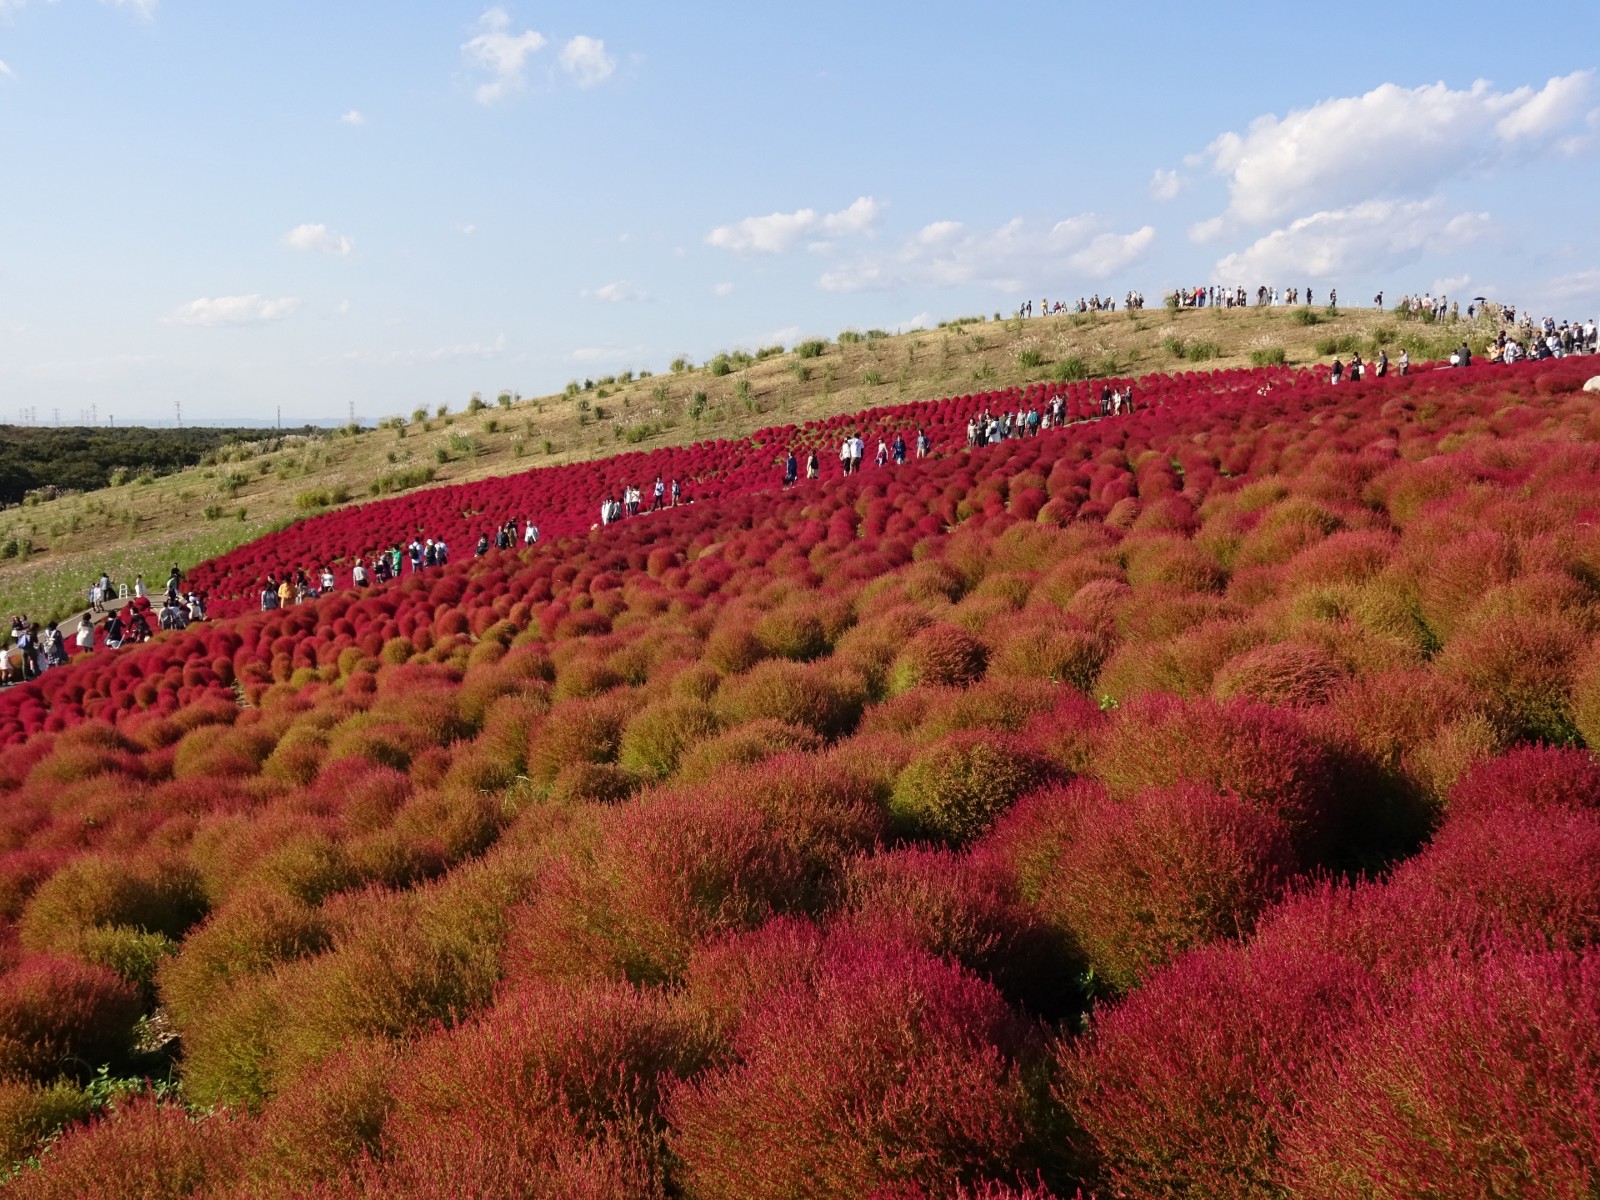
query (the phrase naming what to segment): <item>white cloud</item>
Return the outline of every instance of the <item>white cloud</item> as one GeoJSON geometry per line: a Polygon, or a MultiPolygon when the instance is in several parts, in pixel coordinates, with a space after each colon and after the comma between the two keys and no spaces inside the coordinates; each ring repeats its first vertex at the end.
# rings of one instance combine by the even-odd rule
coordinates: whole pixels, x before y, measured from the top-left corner
{"type": "Polygon", "coordinates": [[[746,218],[736,223],[713,229],[705,239],[708,245],[742,254],[760,253],[775,254],[786,252],[805,236],[816,234],[834,237],[856,235],[870,232],[884,206],[869,196],[862,196],[841,212],[821,214],[809,208],[790,213],[773,213],[766,216],[746,218]]]}
{"type": "Polygon", "coordinates": [[[357,127],[364,126],[367,122],[366,116],[359,110],[352,109],[341,115],[339,120],[346,124],[357,127]]]}
{"type": "Polygon", "coordinates": [[[1432,287],[1432,294],[1438,296],[1449,296],[1461,294],[1471,285],[1471,277],[1468,273],[1455,276],[1440,278],[1435,280],[1432,287]]]}
{"type": "Polygon", "coordinates": [[[474,342],[443,345],[428,349],[417,349],[376,353],[364,351],[352,351],[342,356],[345,361],[370,365],[412,365],[464,359],[494,359],[503,355],[506,348],[506,338],[502,333],[492,342],[474,342]]]}
{"type": "Polygon", "coordinates": [[[300,301],[296,298],[267,299],[258,294],[243,296],[200,298],[181,306],[166,317],[165,323],[178,325],[212,327],[252,325],[285,319],[299,307],[300,301]]]}
{"type": "Polygon", "coordinates": [[[646,293],[627,280],[619,280],[597,288],[583,290],[581,296],[585,299],[590,299],[608,303],[624,303],[641,302],[649,298],[646,293]]]}
{"type": "Polygon", "coordinates": [[[505,7],[495,6],[486,10],[476,24],[477,33],[461,47],[464,56],[480,73],[490,77],[475,89],[475,97],[480,104],[491,105],[524,86],[524,73],[527,60],[547,44],[547,38],[535,31],[511,33],[511,19],[505,7]]]}
{"type": "Polygon", "coordinates": [[[0,76],[8,78],[15,78],[12,69],[6,64],[4,60],[0,60],[0,76]]]}
{"type": "MultiPolygon", "coordinates": [[[[147,20],[152,20],[159,5],[159,0],[102,0],[102,3],[107,3],[119,9],[126,9],[147,20]]],[[[52,4],[56,0],[51,0],[52,4]]]]}
{"type": "Polygon", "coordinates": [[[347,236],[336,234],[325,225],[308,223],[300,225],[286,233],[282,240],[285,246],[303,252],[317,252],[339,257],[348,257],[353,250],[353,241],[347,236]]]}
{"type": "Polygon", "coordinates": [[[458,226],[459,232],[464,236],[469,236],[473,235],[479,230],[475,224],[469,223],[458,226]]]}
{"type": "Polygon", "coordinates": [[[861,255],[826,272],[818,282],[823,291],[847,293],[910,286],[944,287],[981,285],[1005,292],[1031,291],[1036,287],[1058,287],[1076,279],[1100,282],[1144,257],[1155,238],[1155,230],[1148,226],[1124,235],[1109,230],[1095,214],[1083,214],[1056,223],[1046,230],[1017,218],[992,231],[975,231],[956,221],[938,221],[925,226],[889,253],[861,255]]]}
{"type": "Polygon", "coordinates": [[[891,332],[898,334],[918,330],[923,330],[931,327],[934,323],[934,319],[930,313],[924,312],[891,326],[891,332]]]}
{"type": "Polygon", "coordinates": [[[1149,184],[1149,193],[1153,199],[1160,201],[1169,201],[1177,197],[1184,185],[1184,180],[1177,170],[1170,170],[1157,168],[1149,184]]]}
{"type": "Polygon", "coordinates": [[[713,288],[714,295],[720,298],[724,298],[732,295],[735,289],[735,285],[731,282],[718,282],[713,288]]]}
{"type": "Polygon", "coordinates": [[[602,40],[580,35],[574,37],[564,45],[558,57],[560,66],[577,80],[579,87],[588,88],[603,82],[613,74],[616,66],[616,60],[606,52],[602,40]]]}
{"type": "Polygon", "coordinates": [[[1532,289],[1548,308],[1577,306],[1593,313],[1595,306],[1600,305],[1600,269],[1590,268],[1551,279],[1532,289]]]}
{"type": "Polygon", "coordinates": [[[1216,265],[1217,277],[1227,283],[1251,284],[1304,278],[1337,280],[1351,274],[1388,274],[1428,253],[1449,253],[1484,236],[1491,226],[1489,214],[1465,212],[1446,219],[1443,201],[1436,198],[1422,201],[1368,201],[1341,209],[1321,211],[1265,235],[1244,250],[1224,257],[1216,265]]]}
{"type": "Polygon", "coordinates": [[[1215,139],[1204,153],[1214,172],[1227,178],[1230,200],[1224,222],[1231,226],[1267,224],[1307,211],[1338,209],[1369,199],[1424,196],[1445,179],[1467,172],[1486,170],[1542,151],[1584,114],[1594,72],[1585,70],[1552,79],[1539,91],[1527,86],[1504,92],[1481,80],[1461,91],[1441,82],[1410,89],[1386,83],[1360,96],[1329,99],[1281,118],[1268,114],[1253,121],[1245,133],[1227,132],[1215,139]]]}

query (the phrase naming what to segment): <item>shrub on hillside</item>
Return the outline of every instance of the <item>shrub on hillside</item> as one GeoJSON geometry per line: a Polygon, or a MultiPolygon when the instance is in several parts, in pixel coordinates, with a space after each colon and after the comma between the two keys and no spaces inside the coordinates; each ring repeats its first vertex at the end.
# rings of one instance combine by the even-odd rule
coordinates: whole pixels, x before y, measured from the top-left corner
{"type": "Polygon", "coordinates": [[[1252,809],[1234,797],[1192,784],[1141,790],[1119,802],[1087,788],[1066,789],[1040,798],[1037,805],[1056,804],[1062,811],[1040,829],[1044,836],[1036,850],[1013,849],[1011,853],[1054,855],[1035,867],[1038,909],[1046,921],[1077,945],[1099,981],[1112,990],[1126,990],[1188,947],[1245,935],[1263,909],[1277,897],[1297,866],[1289,834],[1281,821],[1252,809]]]}
{"type": "Polygon", "coordinates": [[[696,744],[714,735],[720,726],[709,705],[689,699],[670,698],[647,706],[630,719],[621,736],[618,757],[619,766],[646,778],[660,780],[674,773],[682,756],[696,744]]]}
{"type": "Polygon", "coordinates": [[[85,1117],[93,1109],[93,1102],[87,1093],[75,1085],[63,1080],[42,1084],[19,1080],[0,1080],[0,1161],[9,1167],[37,1156],[43,1147],[61,1128],[85,1117]]]}
{"type": "Polygon", "coordinates": [[[1050,625],[1026,623],[1021,632],[1005,641],[995,656],[990,668],[992,675],[1004,678],[1031,678],[1066,684],[1087,693],[1111,650],[1111,641],[1101,633],[1084,626],[1052,621],[1050,625]]]}
{"type": "Polygon", "coordinates": [[[162,858],[141,861],[118,857],[83,855],[71,861],[38,888],[27,906],[20,923],[23,943],[31,949],[73,952],[84,934],[98,926],[125,926],[177,939],[204,914],[206,903],[197,872],[184,863],[162,858]]]}
{"type": "Polygon", "coordinates": [[[1520,806],[1544,810],[1567,808],[1600,808],[1600,762],[1592,752],[1543,746],[1525,746],[1472,767],[1451,789],[1448,800],[1451,817],[1520,806]]]}
{"type": "Polygon", "coordinates": [[[266,1104],[242,1165],[242,1174],[265,1194],[275,1195],[339,1178],[361,1155],[378,1153],[385,1122],[394,1105],[393,1087],[400,1074],[401,1061],[397,1046],[383,1039],[361,1039],[348,1044],[325,1061],[312,1068],[266,1104]]]}
{"type": "Polygon", "coordinates": [[[558,703],[534,729],[530,737],[526,760],[529,777],[537,787],[549,788],[563,769],[578,763],[606,763],[614,761],[620,748],[623,728],[634,710],[634,699],[624,691],[587,699],[574,699],[558,703]]]}
{"type": "Polygon", "coordinates": [[[101,1064],[120,1062],[131,1050],[134,1028],[142,1009],[136,988],[109,969],[54,955],[29,955],[0,977],[0,1078],[31,1078],[45,1083],[62,1074],[85,1075],[101,1064]]]}
{"type": "Polygon", "coordinates": [[[1114,794],[1129,795],[1144,787],[1192,781],[1234,795],[1259,812],[1283,820],[1300,844],[1314,841],[1330,832],[1335,816],[1334,764],[1330,753],[1290,714],[1252,702],[1177,701],[1166,697],[1149,697],[1120,707],[1101,742],[1094,769],[1114,794]]]}
{"type": "Polygon", "coordinates": [[[962,964],[996,984],[1009,999],[1036,1014],[1058,1018],[1079,1004],[1082,963],[1069,939],[1050,929],[1019,899],[1002,863],[992,855],[954,852],[943,848],[904,847],[893,851],[865,856],[851,865],[846,888],[845,921],[874,941],[896,940],[962,964]]]}
{"type": "Polygon", "coordinates": [[[890,670],[888,686],[891,693],[900,693],[921,685],[967,686],[981,678],[987,666],[988,653],[983,643],[966,631],[954,625],[936,623],[913,635],[896,657],[890,670]]]}
{"type": "Polygon", "coordinates": [[[1393,879],[1401,887],[1422,885],[1495,914],[1502,929],[1528,934],[1555,947],[1586,947],[1600,937],[1600,813],[1590,809],[1538,809],[1512,806],[1451,814],[1423,852],[1401,865],[1393,879]]]}
{"type": "Polygon", "coordinates": [[[1521,737],[1558,744],[1572,744],[1579,740],[1571,703],[1574,665],[1586,642],[1585,635],[1577,626],[1560,618],[1532,616],[1509,622],[1497,622],[1465,630],[1450,640],[1439,660],[1440,671],[1461,681],[1486,698],[1493,716],[1521,737]]]}
{"type": "Polygon", "coordinates": [[[824,664],[804,664],[775,660],[760,663],[745,674],[727,679],[712,700],[712,708],[724,723],[733,727],[757,720],[776,720],[810,729],[827,739],[846,735],[858,722],[865,697],[862,693],[823,669],[824,664]]]}
{"type": "Polygon", "coordinates": [[[578,987],[523,986],[506,994],[492,1011],[461,1028],[426,1039],[414,1050],[395,1088],[395,1106],[385,1122],[376,1179],[405,1195],[431,1181],[447,1179],[478,1194],[657,1195],[661,1182],[659,1109],[664,1091],[702,1066],[709,1049],[703,1031],[681,1020],[662,993],[609,984],[578,987]],[[608,1159],[617,1176],[612,1187],[593,1189],[593,1159],[608,1159]]]}
{"type": "Polygon", "coordinates": [[[822,738],[808,728],[772,719],[758,719],[700,741],[685,751],[679,760],[677,779],[685,783],[703,781],[725,766],[747,766],[756,764],[781,754],[814,752],[822,748],[822,738]]]}
{"type": "Polygon", "coordinates": [[[1221,701],[1244,696],[1267,703],[1294,707],[1307,707],[1322,703],[1346,675],[1344,667],[1329,651],[1314,645],[1283,642],[1247,650],[1224,663],[1215,676],[1212,691],[1221,701]]]}
{"type": "Polygon", "coordinates": [[[54,1144],[37,1169],[26,1169],[11,1180],[7,1190],[27,1200],[77,1200],[91,1196],[141,1197],[150,1200],[177,1200],[232,1182],[248,1132],[239,1118],[225,1111],[194,1118],[182,1108],[145,1095],[120,1101],[93,1122],[70,1130],[54,1144]]]}
{"type": "Polygon", "coordinates": [[[551,979],[620,978],[651,983],[677,978],[692,947],[708,936],[758,925],[775,913],[808,908],[816,903],[818,880],[812,867],[793,849],[781,830],[761,812],[731,800],[710,803],[667,795],[606,811],[599,836],[584,854],[570,853],[553,863],[531,904],[518,914],[507,953],[508,972],[515,978],[551,979]]]}
{"type": "Polygon", "coordinates": [[[1019,1025],[995,990],[958,967],[914,950],[838,938],[829,945],[813,979],[783,987],[736,1034],[737,1061],[677,1087],[669,1101],[670,1143],[684,1190],[699,1197],[755,1200],[802,1195],[866,1195],[916,1184],[943,1195],[963,1184],[1009,1179],[1042,1165],[1023,1071],[1034,1053],[1026,1027],[1019,1025]]]}
{"type": "Polygon", "coordinates": [[[184,940],[177,956],[165,962],[157,975],[161,997],[180,1029],[201,1018],[237,978],[266,972],[278,963],[320,951],[328,944],[326,923],[313,908],[296,898],[264,887],[253,887],[234,896],[184,940]]]}
{"type": "Polygon", "coordinates": [[[1054,765],[1013,738],[981,732],[956,733],[918,752],[896,779],[889,808],[898,823],[909,833],[962,845],[982,835],[1021,795],[1053,779],[1058,773],[1054,765]]]}
{"type": "Polygon", "coordinates": [[[1497,946],[1484,954],[1446,958],[1424,976],[1398,1006],[1361,1026],[1342,1062],[1323,1066],[1315,1086],[1306,1090],[1303,1110],[1283,1139],[1286,1182],[1302,1194],[1338,1199],[1388,1194],[1580,1195],[1600,1173],[1600,1136],[1595,1097],[1600,1091],[1600,954],[1527,954],[1497,946]]]}
{"type": "Polygon", "coordinates": [[[1117,1006],[1098,1011],[1089,1037],[1058,1043],[1056,1096],[1091,1139],[1098,1159],[1098,1181],[1109,1194],[1152,1196],[1194,1195],[1229,1200],[1283,1194],[1283,1173],[1277,1147],[1310,1073],[1337,1049],[1345,1033],[1373,1004],[1371,979],[1344,959],[1312,951],[1256,952],[1231,946],[1193,951],[1159,973],[1117,1006]]]}

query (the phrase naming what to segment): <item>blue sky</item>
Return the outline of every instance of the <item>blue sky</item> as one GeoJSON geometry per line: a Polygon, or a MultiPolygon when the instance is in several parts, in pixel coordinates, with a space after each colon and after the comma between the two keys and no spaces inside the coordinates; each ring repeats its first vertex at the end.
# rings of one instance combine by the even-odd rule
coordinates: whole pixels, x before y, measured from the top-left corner
{"type": "Polygon", "coordinates": [[[1528,28],[1501,5],[1462,3],[1449,9],[1355,3],[1303,12],[1281,5],[1011,3],[563,4],[254,0],[0,0],[0,420],[76,421],[93,405],[99,420],[228,420],[375,418],[509,388],[530,395],[621,368],[662,370],[674,356],[1015,308],[1022,299],[1143,291],[1152,299],[1180,282],[1337,288],[1346,301],[1439,288],[1464,298],[1481,293],[1563,317],[1599,311],[1600,55],[1581,12],[1528,28]]]}

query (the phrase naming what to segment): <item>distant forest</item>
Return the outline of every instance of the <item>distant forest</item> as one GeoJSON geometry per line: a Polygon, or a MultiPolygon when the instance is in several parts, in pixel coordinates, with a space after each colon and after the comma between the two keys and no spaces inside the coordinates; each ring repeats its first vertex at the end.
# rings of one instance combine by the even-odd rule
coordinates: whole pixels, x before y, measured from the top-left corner
{"type": "Polygon", "coordinates": [[[198,464],[204,456],[229,442],[258,441],[282,436],[283,431],[266,428],[221,428],[199,427],[181,429],[56,427],[0,425],[0,504],[19,504],[28,492],[51,485],[64,490],[89,491],[107,486],[112,470],[123,467],[135,475],[147,470],[160,475],[198,464]]]}

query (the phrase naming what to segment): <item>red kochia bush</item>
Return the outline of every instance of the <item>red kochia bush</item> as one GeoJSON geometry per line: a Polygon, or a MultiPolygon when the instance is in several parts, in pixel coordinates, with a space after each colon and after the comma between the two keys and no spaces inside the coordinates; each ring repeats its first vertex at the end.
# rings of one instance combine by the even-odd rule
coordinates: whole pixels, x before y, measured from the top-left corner
{"type": "Polygon", "coordinates": [[[889,680],[890,691],[898,693],[920,685],[966,686],[981,678],[987,666],[988,654],[984,645],[964,629],[950,624],[935,624],[915,634],[894,661],[889,680]]]}
{"type": "Polygon", "coordinates": [[[1039,907],[1046,919],[1074,940],[1098,976],[1111,988],[1126,989],[1179,952],[1193,945],[1247,933],[1258,913],[1278,894],[1295,867],[1289,832],[1280,820],[1253,810],[1234,797],[1191,783],[1145,789],[1120,802],[1083,785],[1046,793],[1028,803],[1057,810],[1058,850],[1039,882],[1039,907]]]}
{"type": "Polygon", "coordinates": [[[1447,797],[1451,816],[1514,806],[1541,808],[1600,808],[1600,761],[1588,751],[1540,746],[1525,746],[1474,766],[1456,783],[1447,797]]]}
{"type": "Polygon", "coordinates": [[[737,801],[701,802],[691,797],[661,796],[607,811],[593,846],[558,859],[513,930],[507,954],[508,974],[548,979],[622,977],[643,983],[676,978],[695,942],[721,932],[758,925],[774,913],[814,904],[817,881],[813,866],[791,846],[783,830],[761,812],[737,801]]]}
{"type": "Polygon", "coordinates": [[[1282,1194],[1277,1149],[1287,1118],[1312,1068],[1332,1052],[1344,1030],[1372,1005],[1371,979],[1350,960],[1313,951],[1248,951],[1233,946],[1195,950],[1147,982],[1120,1004],[1097,1015],[1092,1034],[1079,1042],[1063,1041],[1058,1048],[1057,1097],[1091,1138],[1107,1195],[1255,1198],[1282,1194]]]}
{"type": "Polygon", "coordinates": [[[1283,1144],[1286,1173],[1298,1194],[1340,1200],[1379,1195],[1591,1196],[1600,1177],[1600,953],[1527,955],[1503,946],[1491,946],[1485,955],[1446,958],[1424,976],[1398,1006],[1359,1030],[1344,1060],[1325,1068],[1283,1144]]]}
{"type": "Polygon", "coordinates": [[[1082,966],[1068,938],[1049,928],[1018,896],[1003,863],[994,854],[964,854],[941,848],[906,847],[894,851],[864,856],[851,866],[845,920],[874,940],[895,940],[954,959],[995,983],[1010,999],[1041,1015],[1058,1016],[1080,1002],[1079,974],[1082,966]]]}
{"type": "Polygon", "coordinates": [[[1506,928],[1531,934],[1554,946],[1580,948],[1600,937],[1600,814],[1592,810],[1538,810],[1521,806],[1452,815],[1424,851],[1401,866],[1393,878],[1397,887],[1425,886],[1445,895],[1468,900],[1496,915],[1506,928]]]}
{"type": "Polygon", "coordinates": [[[1142,787],[1189,781],[1233,794],[1250,807],[1284,821],[1301,845],[1313,844],[1328,834],[1335,818],[1332,762],[1328,753],[1292,715],[1254,702],[1180,701],[1170,697],[1147,696],[1121,707],[1100,745],[1095,770],[1113,794],[1128,795],[1142,787]]]}
{"type": "Polygon", "coordinates": [[[32,1200],[83,1200],[87,1197],[127,1197],[142,1200],[175,1200],[200,1194],[210,1185],[220,1186],[232,1179],[247,1132],[241,1120],[225,1111],[195,1120],[180,1106],[162,1104],[147,1095],[117,1102],[106,1115],[84,1127],[71,1130],[52,1146],[37,1170],[25,1169],[8,1183],[8,1194],[32,1200]]]}
{"type": "Polygon", "coordinates": [[[661,992],[641,992],[626,985],[604,984],[574,988],[526,987],[504,994],[494,1009],[472,1023],[425,1040],[413,1050],[395,1088],[395,1106],[383,1127],[381,1163],[370,1172],[369,1192],[416,1196],[445,1179],[460,1193],[480,1196],[655,1195],[661,1188],[658,1111],[663,1088],[701,1066],[709,1047],[702,1031],[678,1018],[661,992]],[[592,1190],[595,1168],[603,1162],[622,1188],[592,1190]]]}
{"type": "Polygon", "coordinates": [[[131,1048],[134,1027],[142,1010],[137,988],[109,969],[51,955],[30,955],[0,978],[0,1077],[25,1076],[47,1081],[62,1073],[81,1073],[122,1058],[131,1048]]]}
{"type": "Polygon", "coordinates": [[[958,967],[912,949],[839,937],[831,941],[813,979],[783,986],[744,1023],[734,1040],[737,1061],[680,1087],[669,1100],[670,1147],[681,1163],[678,1179],[687,1193],[707,1200],[869,1195],[878,1187],[912,1182],[944,1195],[963,1183],[1013,1178],[1037,1165],[1022,1066],[1034,1052],[1027,1028],[1016,1021],[995,989],[958,967]]]}

